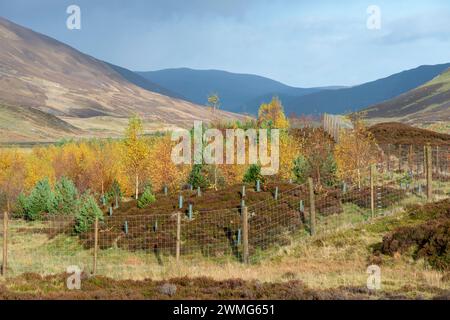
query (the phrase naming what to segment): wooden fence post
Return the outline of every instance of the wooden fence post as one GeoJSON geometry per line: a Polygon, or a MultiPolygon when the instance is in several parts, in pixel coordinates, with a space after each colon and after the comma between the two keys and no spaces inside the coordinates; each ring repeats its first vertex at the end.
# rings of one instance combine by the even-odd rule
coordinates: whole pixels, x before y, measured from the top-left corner
{"type": "Polygon", "coordinates": [[[375,165],[371,165],[370,170],[370,192],[371,210],[371,217],[374,218],[375,216],[375,196],[374,187],[375,169],[376,171],[375,165]]]}
{"type": "Polygon", "coordinates": [[[436,146],[436,172],[439,176],[440,172],[440,163],[439,159],[440,161],[439,156],[439,146],[436,146]]]}
{"type": "Polygon", "coordinates": [[[390,156],[391,146],[389,143],[387,146],[387,169],[389,173],[391,171],[390,162],[390,156]]]}
{"type": "Polygon", "coordinates": [[[243,255],[243,262],[246,264],[250,263],[249,262],[249,240],[248,219],[248,210],[247,206],[244,206],[242,212],[242,225],[243,255]]]}
{"type": "Polygon", "coordinates": [[[6,276],[8,261],[8,213],[7,211],[4,212],[3,225],[3,253],[2,272],[2,276],[6,276]]]}
{"type": "Polygon", "coordinates": [[[94,237],[94,252],[93,269],[93,275],[95,275],[97,270],[97,264],[98,246],[98,217],[95,218],[94,228],[95,226],[94,237]]]}
{"type": "Polygon", "coordinates": [[[424,177],[428,176],[427,175],[427,146],[423,146],[423,167],[424,177]]]}
{"type": "Polygon", "coordinates": [[[308,178],[309,187],[310,201],[310,232],[311,236],[315,235],[316,230],[316,225],[315,206],[315,202],[314,189],[313,180],[312,178],[308,178]]]}
{"type": "Polygon", "coordinates": [[[427,180],[427,197],[428,201],[432,201],[432,151],[431,146],[427,146],[426,149],[426,170],[427,176],[426,174],[427,180]]]}
{"type": "Polygon", "coordinates": [[[180,258],[181,240],[181,212],[177,212],[177,221],[176,240],[176,261],[178,262],[180,258]]]}
{"type": "Polygon", "coordinates": [[[410,172],[414,172],[413,167],[414,162],[413,159],[413,145],[410,145],[409,148],[408,164],[409,170],[410,172]]]}

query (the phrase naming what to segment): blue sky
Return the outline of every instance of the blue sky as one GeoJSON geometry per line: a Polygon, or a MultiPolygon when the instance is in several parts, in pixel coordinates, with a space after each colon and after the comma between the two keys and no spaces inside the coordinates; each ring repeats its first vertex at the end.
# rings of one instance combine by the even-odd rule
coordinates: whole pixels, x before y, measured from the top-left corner
{"type": "Polygon", "coordinates": [[[332,85],[353,85],[373,80],[425,64],[450,63],[450,0],[430,0],[426,1],[404,0],[339,1],[327,0],[304,1],[298,0],[125,0],[42,0],[38,1],[22,0],[0,0],[0,15],[17,23],[55,38],[97,58],[134,70],[143,71],[177,67],[188,67],[198,69],[217,69],[266,76],[294,86],[308,87],[332,85]],[[66,27],[66,7],[72,3],[81,7],[82,29],[69,31],[66,27]],[[369,5],[378,5],[381,10],[381,30],[369,30],[366,26],[368,15],[366,11],[369,5]]]}

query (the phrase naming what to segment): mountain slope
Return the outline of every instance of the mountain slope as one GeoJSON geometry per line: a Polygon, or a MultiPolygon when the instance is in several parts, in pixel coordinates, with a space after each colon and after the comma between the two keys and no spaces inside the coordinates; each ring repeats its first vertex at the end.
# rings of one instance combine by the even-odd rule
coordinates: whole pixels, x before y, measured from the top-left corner
{"type": "Polygon", "coordinates": [[[375,105],[363,110],[367,118],[389,118],[404,122],[418,124],[428,124],[443,121],[450,121],[450,69],[448,69],[432,80],[417,88],[388,101],[375,105]]]}
{"type": "Polygon", "coordinates": [[[353,87],[334,90],[327,90],[299,97],[286,96],[281,98],[287,114],[294,112],[297,114],[306,113],[304,114],[314,113],[316,114],[325,112],[330,113],[344,113],[354,111],[388,100],[417,87],[432,79],[448,68],[450,64],[442,64],[431,66],[421,66],[417,68],[401,72],[385,78],[353,87]]]}
{"type": "Polygon", "coordinates": [[[42,141],[57,140],[62,136],[76,136],[84,133],[83,131],[62,120],[57,117],[30,107],[26,107],[8,106],[0,104],[0,143],[16,142],[21,141],[42,141]]]}
{"type": "Polygon", "coordinates": [[[191,103],[146,90],[131,83],[109,65],[84,54],[58,41],[15,24],[0,17],[0,103],[18,108],[22,106],[31,107],[54,116],[63,117],[66,122],[71,123],[71,119],[85,118],[87,122],[93,117],[100,117],[107,122],[114,118],[126,118],[133,114],[138,113],[147,120],[158,124],[160,128],[179,126],[185,127],[189,125],[195,120],[209,121],[217,118],[240,118],[235,114],[220,112],[214,115],[210,112],[205,112],[205,108],[191,103]]]}
{"type": "Polygon", "coordinates": [[[136,72],[150,81],[179,94],[192,102],[199,104],[206,104],[208,95],[212,93],[218,93],[221,100],[221,108],[225,110],[236,112],[243,112],[256,114],[259,104],[255,104],[254,100],[261,96],[269,96],[285,94],[299,96],[319,91],[322,88],[311,88],[307,89],[291,87],[271,79],[259,76],[247,74],[240,74],[217,70],[196,70],[185,68],[167,69],[158,71],[142,72],[136,72]]]}

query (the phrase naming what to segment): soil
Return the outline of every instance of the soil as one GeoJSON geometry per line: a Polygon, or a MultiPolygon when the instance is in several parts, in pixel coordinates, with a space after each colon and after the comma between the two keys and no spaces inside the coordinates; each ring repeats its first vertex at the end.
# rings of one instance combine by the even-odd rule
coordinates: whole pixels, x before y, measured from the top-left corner
{"type": "MultiPolygon", "coordinates": [[[[181,300],[245,300],[252,299],[264,300],[268,299],[281,300],[311,300],[352,299],[412,299],[407,295],[412,292],[411,288],[403,288],[397,292],[371,291],[364,287],[342,287],[322,290],[308,288],[302,281],[296,280],[279,283],[265,283],[258,281],[246,281],[239,279],[233,279],[218,281],[207,278],[179,278],[163,281],[145,280],[141,281],[123,280],[115,280],[104,277],[90,277],[84,276],[81,283],[81,290],[66,290],[66,283],[67,275],[63,274],[44,277],[36,274],[25,274],[16,278],[9,279],[0,286],[0,300],[60,299],[79,300],[93,299],[98,300],[112,299],[131,300],[166,300],[170,299],[181,300]]],[[[450,299],[450,292],[432,287],[421,288],[421,292],[426,292],[436,299],[450,299]]]]}

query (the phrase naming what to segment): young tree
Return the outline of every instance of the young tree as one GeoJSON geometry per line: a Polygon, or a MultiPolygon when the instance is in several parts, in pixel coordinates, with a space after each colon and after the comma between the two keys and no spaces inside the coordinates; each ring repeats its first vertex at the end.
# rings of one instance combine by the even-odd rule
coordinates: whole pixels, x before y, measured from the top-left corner
{"type": "Polygon", "coordinates": [[[218,94],[216,93],[212,93],[214,94],[210,94],[207,99],[208,100],[208,104],[212,109],[215,114],[216,108],[217,110],[220,106],[220,99],[218,94]]]}
{"type": "Polygon", "coordinates": [[[254,164],[250,165],[244,175],[243,180],[244,183],[256,183],[257,180],[260,180],[260,182],[264,182],[264,177],[261,173],[261,166],[258,164],[254,164]]]}
{"type": "Polygon", "coordinates": [[[273,97],[270,103],[264,103],[260,106],[258,114],[258,126],[264,128],[272,128],[285,129],[289,128],[289,123],[284,113],[283,107],[281,102],[278,97],[273,97]]]}
{"type": "Polygon", "coordinates": [[[118,159],[115,159],[112,143],[110,142],[103,142],[95,141],[91,147],[93,152],[92,167],[92,175],[95,185],[91,185],[90,188],[95,190],[100,184],[101,197],[105,197],[105,189],[112,183],[115,172],[115,161],[118,159]]]}
{"type": "Polygon", "coordinates": [[[165,186],[166,186],[173,190],[177,188],[187,180],[190,170],[190,165],[178,165],[173,162],[171,158],[172,149],[175,144],[176,143],[171,141],[170,135],[166,135],[164,136],[153,139],[150,147],[148,160],[150,164],[148,167],[148,175],[153,184],[154,190],[160,190],[165,186]]]}
{"type": "Polygon", "coordinates": [[[348,177],[356,179],[360,187],[361,181],[360,170],[376,162],[378,154],[378,148],[375,139],[365,126],[362,120],[356,119],[353,122],[354,129],[341,131],[339,137],[339,143],[336,144],[334,152],[337,164],[339,177],[348,177]]]}
{"type": "Polygon", "coordinates": [[[324,181],[327,185],[330,180],[334,180],[335,169],[334,164],[333,151],[334,143],[328,135],[321,129],[316,129],[312,130],[308,130],[308,134],[304,136],[302,144],[302,154],[307,163],[303,168],[308,168],[307,176],[313,178],[316,182],[316,184],[320,189],[324,181]],[[329,180],[322,181],[327,178],[329,180]]]}
{"type": "Polygon", "coordinates": [[[203,189],[209,187],[209,182],[203,170],[204,166],[201,164],[194,164],[191,172],[188,179],[188,183],[192,185],[193,189],[199,187],[203,189]]]}
{"type": "Polygon", "coordinates": [[[30,194],[26,201],[25,210],[25,214],[26,218],[32,221],[41,219],[43,213],[51,213],[54,203],[54,195],[49,182],[47,178],[38,182],[30,194]]]}
{"type": "Polygon", "coordinates": [[[291,135],[286,132],[282,132],[280,136],[279,159],[280,164],[279,167],[278,177],[282,179],[288,179],[292,177],[292,171],[294,164],[294,160],[300,155],[301,149],[301,142],[295,136],[291,135]]]}
{"type": "Polygon", "coordinates": [[[156,198],[152,191],[152,188],[148,186],[149,187],[145,187],[144,191],[138,200],[137,205],[140,209],[147,207],[152,203],[156,202],[156,198]]]}
{"type": "Polygon", "coordinates": [[[74,228],[76,233],[82,233],[88,231],[90,227],[94,224],[96,217],[101,221],[103,220],[103,215],[94,198],[90,195],[86,193],[81,199],[81,205],[78,214],[77,214],[74,228]]]}
{"type": "Polygon", "coordinates": [[[78,198],[78,192],[73,182],[69,179],[65,177],[62,177],[55,186],[54,196],[52,205],[51,212],[55,214],[68,215],[76,215],[78,208],[79,203],[78,198]]]}
{"type": "Polygon", "coordinates": [[[139,175],[143,168],[145,160],[148,155],[148,146],[143,138],[143,124],[141,118],[136,115],[129,119],[129,123],[125,133],[125,138],[124,143],[126,151],[125,158],[126,165],[128,169],[132,174],[135,180],[135,198],[137,201],[139,194],[139,175]]]}

